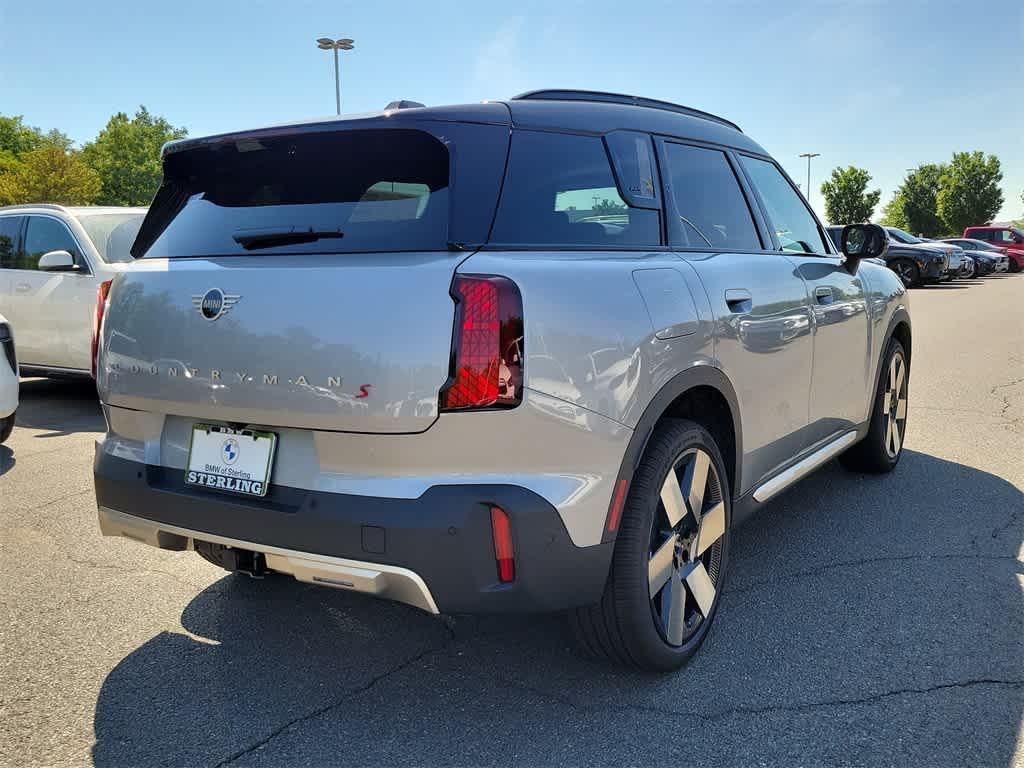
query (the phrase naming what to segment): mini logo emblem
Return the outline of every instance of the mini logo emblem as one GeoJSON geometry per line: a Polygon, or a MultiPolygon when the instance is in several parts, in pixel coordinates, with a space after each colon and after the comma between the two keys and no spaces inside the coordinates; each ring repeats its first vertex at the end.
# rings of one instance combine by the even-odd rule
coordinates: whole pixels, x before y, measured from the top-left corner
{"type": "Polygon", "coordinates": [[[230,311],[233,306],[240,300],[241,296],[236,294],[227,294],[217,287],[207,291],[205,295],[192,295],[192,303],[204,318],[213,321],[230,311]]]}
{"type": "Polygon", "coordinates": [[[222,456],[225,463],[229,465],[234,464],[237,460],[239,456],[239,445],[236,439],[232,438],[227,438],[222,445],[222,456]]]}

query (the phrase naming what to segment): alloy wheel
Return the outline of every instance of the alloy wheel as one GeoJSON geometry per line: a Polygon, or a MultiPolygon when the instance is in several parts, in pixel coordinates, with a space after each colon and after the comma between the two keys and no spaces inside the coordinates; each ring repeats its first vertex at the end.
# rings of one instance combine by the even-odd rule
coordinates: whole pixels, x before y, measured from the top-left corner
{"type": "Polygon", "coordinates": [[[726,511],[723,486],[710,455],[700,448],[691,448],[678,458],[664,480],[652,530],[648,574],[651,609],[660,633],[671,646],[682,646],[711,614],[717,595],[717,589],[722,563],[723,538],[726,528],[726,511]]]}
{"type": "Polygon", "coordinates": [[[912,265],[907,262],[897,262],[894,266],[897,273],[900,277],[906,287],[911,287],[913,283],[914,278],[912,265]]]}
{"type": "Polygon", "coordinates": [[[883,398],[883,413],[886,418],[886,429],[884,435],[885,448],[890,458],[895,458],[900,452],[905,432],[907,408],[906,365],[902,354],[898,353],[891,358],[888,375],[888,382],[883,398]]]}

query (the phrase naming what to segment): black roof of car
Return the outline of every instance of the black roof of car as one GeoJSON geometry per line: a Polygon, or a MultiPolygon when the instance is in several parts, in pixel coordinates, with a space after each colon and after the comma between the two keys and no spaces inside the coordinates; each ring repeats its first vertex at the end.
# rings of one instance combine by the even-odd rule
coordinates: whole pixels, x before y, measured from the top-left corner
{"type": "Polygon", "coordinates": [[[197,148],[205,145],[246,138],[270,138],[277,135],[325,131],[347,128],[378,126],[382,121],[432,121],[484,123],[545,130],[559,130],[600,135],[615,130],[634,130],[712,143],[763,155],[767,154],[763,148],[744,134],[736,125],[725,119],[696,109],[646,98],[591,91],[548,90],[530,92],[506,101],[491,101],[482,103],[428,107],[400,107],[374,112],[291,123],[251,130],[178,140],[164,145],[164,154],[197,148]]]}

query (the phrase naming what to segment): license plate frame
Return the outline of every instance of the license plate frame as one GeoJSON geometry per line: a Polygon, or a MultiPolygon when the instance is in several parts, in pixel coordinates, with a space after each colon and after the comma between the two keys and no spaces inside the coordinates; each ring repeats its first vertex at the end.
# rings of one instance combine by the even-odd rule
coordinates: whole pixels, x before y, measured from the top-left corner
{"type": "Polygon", "coordinates": [[[268,494],[277,446],[277,434],[269,431],[247,428],[236,428],[209,423],[196,423],[191,426],[188,456],[184,474],[185,485],[242,497],[263,498],[268,494]],[[194,468],[194,461],[202,465],[194,468]],[[240,465],[243,455],[246,460],[240,465]],[[229,449],[229,442],[234,443],[229,449]],[[200,439],[197,446],[197,435],[200,439]]]}

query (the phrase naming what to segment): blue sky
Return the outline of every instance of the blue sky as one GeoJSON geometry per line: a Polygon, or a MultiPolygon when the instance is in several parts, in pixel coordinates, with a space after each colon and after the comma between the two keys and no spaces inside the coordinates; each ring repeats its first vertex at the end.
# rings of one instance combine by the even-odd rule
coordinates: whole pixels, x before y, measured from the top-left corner
{"type": "Polygon", "coordinates": [[[807,150],[821,153],[812,166],[813,205],[821,210],[820,183],[830,168],[852,164],[869,169],[886,202],[908,169],[922,162],[947,160],[953,151],[978,149],[998,155],[1003,163],[1005,204],[999,219],[1024,214],[1024,4],[1018,0],[977,0],[973,2],[877,2],[873,0],[729,2],[563,0],[559,2],[499,2],[440,0],[429,2],[269,2],[97,0],[91,3],[0,0],[0,114],[23,114],[30,124],[63,130],[80,143],[92,138],[114,111],[133,111],[140,103],[196,135],[331,114],[334,108],[332,61],[313,41],[320,36],[353,37],[357,47],[342,62],[342,111],[370,111],[400,97],[436,104],[499,98],[542,87],[590,88],[640,94],[693,106],[727,116],[774,154],[803,186],[807,167],[797,156],[807,150]]]}

